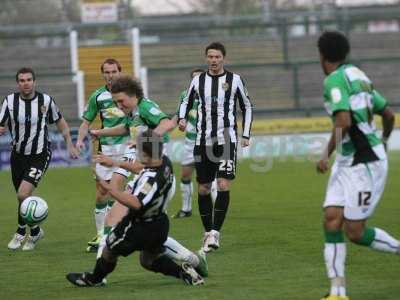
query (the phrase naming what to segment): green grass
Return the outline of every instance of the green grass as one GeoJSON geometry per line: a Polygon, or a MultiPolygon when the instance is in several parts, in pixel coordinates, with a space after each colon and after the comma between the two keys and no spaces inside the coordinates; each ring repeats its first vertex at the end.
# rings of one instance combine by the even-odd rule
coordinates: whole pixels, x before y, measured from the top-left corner
{"type": "MultiPolygon", "coordinates": [[[[91,270],[94,264],[94,254],[85,254],[86,243],[94,234],[93,214],[94,188],[89,169],[85,168],[65,169],[50,169],[36,193],[46,199],[50,208],[50,214],[43,226],[47,235],[38,245],[34,252],[26,253],[20,251],[10,252],[6,246],[16,226],[16,203],[9,172],[0,172],[1,207],[0,240],[0,299],[142,299],[249,299],[291,300],[300,299],[319,299],[328,289],[322,253],[323,239],[321,228],[321,206],[328,176],[316,175],[313,162],[288,160],[284,161],[274,160],[272,169],[266,173],[252,172],[256,163],[248,161],[238,164],[238,176],[232,187],[230,210],[222,232],[221,249],[208,255],[210,275],[203,287],[190,287],[175,279],[145,271],[139,266],[137,254],[121,259],[115,271],[108,278],[109,283],[106,288],[81,289],[71,286],[65,279],[65,274],[72,271],[91,270]]],[[[348,248],[347,270],[348,290],[353,300],[398,300],[400,293],[399,275],[400,257],[376,252],[350,244],[348,248]]],[[[397,153],[392,159],[387,189],[371,223],[385,229],[396,237],[400,237],[399,215],[400,211],[398,173],[400,157],[397,153]]],[[[196,205],[193,218],[171,221],[171,235],[189,248],[197,250],[201,246],[202,228],[196,205]]],[[[170,215],[180,207],[180,197],[178,193],[169,208],[170,215]]]]}

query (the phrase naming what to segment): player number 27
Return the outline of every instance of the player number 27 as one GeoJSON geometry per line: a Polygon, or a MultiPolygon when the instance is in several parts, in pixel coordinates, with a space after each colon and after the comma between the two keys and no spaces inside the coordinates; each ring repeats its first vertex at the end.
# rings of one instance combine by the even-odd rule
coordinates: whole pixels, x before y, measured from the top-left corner
{"type": "Polygon", "coordinates": [[[41,179],[40,178],[42,175],[42,170],[32,167],[30,168],[29,177],[36,179],[35,180],[41,179]]]}

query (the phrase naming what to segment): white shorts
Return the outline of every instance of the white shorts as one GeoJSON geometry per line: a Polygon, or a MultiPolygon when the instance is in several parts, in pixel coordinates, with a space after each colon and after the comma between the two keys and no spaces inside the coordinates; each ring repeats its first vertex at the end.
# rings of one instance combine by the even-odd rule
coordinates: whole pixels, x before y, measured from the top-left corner
{"type": "Polygon", "coordinates": [[[344,217],[349,220],[363,220],[369,218],[373,213],[378,204],[385,187],[388,169],[388,164],[387,160],[380,160],[368,163],[361,163],[354,166],[340,166],[336,163],[333,165],[328,184],[325,201],[323,207],[335,206],[344,208],[344,217]]]}
{"type": "MultiPolygon", "coordinates": [[[[136,148],[128,148],[122,157],[122,161],[134,162],[136,159],[136,148]]],[[[113,172],[121,175],[127,178],[131,175],[131,172],[123,168],[116,168],[113,172]]]]}
{"type": "MultiPolygon", "coordinates": [[[[125,144],[121,144],[117,145],[103,145],[101,146],[101,150],[102,154],[106,155],[115,160],[123,160],[126,152],[130,150],[128,146],[125,144]]],[[[112,174],[118,170],[120,169],[116,167],[107,167],[97,163],[95,167],[96,171],[96,173],[101,179],[106,180],[111,180],[112,174]]]]}
{"type": "Polygon", "coordinates": [[[194,165],[195,160],[194,159],[193,150],[194,152],[195,141],[193,140],[185,139],[185,141],[183,147],[183,151],[182,156],[181,165],[186,166],[190,165],[194,165]]]}

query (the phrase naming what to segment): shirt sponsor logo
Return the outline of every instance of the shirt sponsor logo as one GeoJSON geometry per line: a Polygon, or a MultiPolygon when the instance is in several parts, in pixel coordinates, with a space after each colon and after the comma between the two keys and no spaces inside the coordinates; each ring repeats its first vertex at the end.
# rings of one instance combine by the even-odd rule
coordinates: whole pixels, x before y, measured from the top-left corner
{"type": "Polygon", "coordinates": [[[148,111],[153,115],[157,115],[161,114],[161,112],[158,108],[154,107],[153,107],[148,111]]]}
{"type": "Polygon", "coordinates": [[[333,103],[339,103],[341,101],[342,97],[341,92],[339,88],[333,88],[331,91],[331,95],[333,103]]]}
{"type": "Polygon", "coordinates": [[[229,84],[225,82],[226,83],[222,83],[222,89],[226,92],[229,88],[229,84]]]}

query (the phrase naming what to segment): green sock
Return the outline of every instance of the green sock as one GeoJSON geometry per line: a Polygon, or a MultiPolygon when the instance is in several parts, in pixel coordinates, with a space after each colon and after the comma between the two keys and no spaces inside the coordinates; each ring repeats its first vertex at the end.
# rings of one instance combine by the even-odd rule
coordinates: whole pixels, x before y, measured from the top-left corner
{"type": "Polygon", "coordinates": [[[325,238],[326,243],[344,243],[344,235],[342,230],[336,231],[327,231],[325,228],[324,232],[325,238]]]}
{"type": "Polygon", "coordinates": [[[369,247],[373,242],[375,238],[376,233],[374,228],[366,227],[363,234],[362,238],[359,241],[355,242],[356,244],[369,247]]]}

